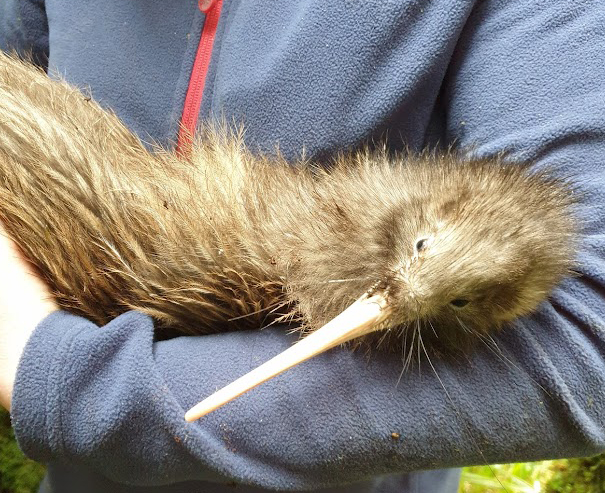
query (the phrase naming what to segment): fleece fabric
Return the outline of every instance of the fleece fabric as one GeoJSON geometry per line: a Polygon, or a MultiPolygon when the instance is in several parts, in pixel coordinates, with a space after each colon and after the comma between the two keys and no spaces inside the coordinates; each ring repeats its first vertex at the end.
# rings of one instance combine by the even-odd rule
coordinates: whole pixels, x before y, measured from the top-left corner
{"type": "MultiPolygon", "coordinates": [[[[502,151],[549,166],[574,179],[582,193],[578,216],[584,226],[576,277],[565,280],[535,314],[519,321],[458,362],[436,358],[402,374],[402,356],[377,352],[370,357],[340,347],[300,365],[197,422],[186,424],[182,415],[191,405],[290,345],[294,339],[284,328],[154,341],[152,321],[139,313],[129,312],[101,328],[84,319],[57,311],[39,325],[23,353],[14,392],[12,415],[19,444],[28,455],[50,465],[41,491],[192,492],[266,489],[374,492],[454,492],[458,470],[408,474],[404,472],[478,464],[589,455],[605,450],[605,62],[605,6],[601,0],[480,0],[366,0],[289,2],[224,0],[201,108],[201,119],[221,118],[246,124],[246,139],[254,150],[279,151],[292,160],[304,150],[307,156],[323,158],[338,150],[385,137],[393,148],[434,144],[468,146],[485,155],[502,151]]],[[[194,0],[3,0],[0,4],[0,47],[33,50],[38,60],[48,56],[49,70],[90,91],[145,139],[173,144],[204,19],[194,0]]]]}

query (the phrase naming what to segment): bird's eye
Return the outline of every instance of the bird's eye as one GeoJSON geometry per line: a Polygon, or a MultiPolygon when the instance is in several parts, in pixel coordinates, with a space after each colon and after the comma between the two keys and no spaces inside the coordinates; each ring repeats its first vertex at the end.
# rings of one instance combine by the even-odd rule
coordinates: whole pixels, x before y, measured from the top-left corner
{"type": "Polygon", "coordinates": [[[469,303],[469,300],[458,298],[460,299],[455,299],[450,302],[451,305],[457,308],[461,308],[465,306],[469,303]]]}
{"type": "Polygon", "coordinates": [[[424,248],[425,248],[427,244],[428,238],[422,238],[416,241],[415,248],[417,252],[419,252],[424,248]]]}

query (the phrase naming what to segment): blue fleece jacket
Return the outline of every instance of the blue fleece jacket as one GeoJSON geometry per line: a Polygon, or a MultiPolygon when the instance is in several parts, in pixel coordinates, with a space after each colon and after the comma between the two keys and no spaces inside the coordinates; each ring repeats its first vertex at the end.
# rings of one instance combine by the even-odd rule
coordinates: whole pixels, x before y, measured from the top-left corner
{"type": "MultiPolygon", "coordinates": [[[[290,159],[302,152],[317,157],[387,135],[390,146],[419,148],[436,142],[475,146],[481,155],[503,151],[552,166],[573,177],[584,192],[580,216],[585,229],[576,277],[565,280],[538,312],[494,337],[497,348],[482,346],[461,361],[433,360],[438,378],[426,362],[401,376],[401,357],[377,352],[371,359],[340,347],[298,366],[195,423],[184,423],[183,414],[192,404],[290,345],[294,339],[282,328],[153,342],[153,321],[137,312],[126,313],[101,329],[82,318],[56,311],[39,325],[24,351],[14,391],[12,418],[20,445],[29,456],[50,464],[43,491],[164,492],[230,491],[229,483],[243,484],[239,491],[333,488],[337,491],[455,491],[456,472],[400,473],[477,463],[517,461],[590,454],[605,450],[605,62],[605,7],[602,0],[483,0],[224,1],[202,103],[201,117],[225,116],[245,123],[250,146],[269,152],[276,146],[290,159]]],[[[89,86],[94,97],[111,108],[145,139],[174,142],[204,17],[193,0],[3,0],[0,4],[0,48],[32,49],[40,61],[47,52],[51,69],[79,86],[89,86]]]]}

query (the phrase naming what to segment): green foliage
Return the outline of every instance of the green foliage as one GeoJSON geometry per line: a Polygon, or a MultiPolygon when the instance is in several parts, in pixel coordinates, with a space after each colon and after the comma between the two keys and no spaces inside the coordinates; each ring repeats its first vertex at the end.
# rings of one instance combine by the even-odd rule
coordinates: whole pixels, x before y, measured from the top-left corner
{"type": "Polygon", "coordinates": [[[541,492],[540,486],[541,480],[547,470],[548,464],[546,461],[541,463],[532,463],[500,464],[488,466],[479,466],[464,468],[461,479],[459,493],[536,493],[541,492]]]}
{"type": "Polygon", "coordinates": [[[590,458],[582,458],[526,463],[470,467],[463,469],[459,493],[601,493],[605,492],[605,454],[590,458]]]}
{"type": "Polygon", "coordinates": [[[18,447],[12,430],[10,426],[10,418],[8,413],[0,409],[0,493],[33,493],[37,491],[37,487],[43,476],[44,472],[44,467],[37,463],[26,458],[18,447]]]}
{"type": "Polygon", "coordinates": [[[557,461],[551,468],[551,477],[544,489],[544,493],[600,493],[605,492],[605,453],[591,458],[584,458],[572,459],[565,461],[557,461]]]}

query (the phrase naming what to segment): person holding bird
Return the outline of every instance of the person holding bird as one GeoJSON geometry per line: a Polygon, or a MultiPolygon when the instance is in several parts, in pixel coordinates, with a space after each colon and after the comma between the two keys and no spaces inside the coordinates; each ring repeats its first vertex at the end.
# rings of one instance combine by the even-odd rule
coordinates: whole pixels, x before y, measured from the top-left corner
{"type": "Polygon", "coordinates": [[[246,4],[226,0],[211,2],[54,2],[10,0],[0,5],[0,48],[19,50],[75,85],[89,87],[93,97],[112,109],[142,140],[186,150],[199,121],[225,117],[245,124],[247,146],[264,154],[278,151],[291,162],[302,154],[323,162],[339,151],[386,138],[391,151],[445,145],[474,146],[483,156],[506,152],[580,176],[582,236],[576,277],[565,280],[535,314],[521,319],[459,361],[436,358],[402,374],[402,355],[376,351],[370,358],[340,347],[288,372],[202,420],[186,424],[183,410],[290,345],[297,338],[279,326],[262,330],[155,340],[153,320],[140,312],[127,312],[100,328],[84,318],[55,309],[43,284],[37,281],[13,243],[4,241],[2,255],[6,273],[0,305],[1,394],[3,406],[10,406],[17,438],[25,453],[50,465],[40,491],[224,491],[234,482],[247,489],[358,491],[455,491],[459,465],[595,453],[603,449],[603,422],[602,293],[603,211],[601,159],[605,150],[605,114],[597,103],[605,92],[596,35],[605,22],[605,14],[590,2],[550,6],[537,1],[513,6],[500,2],[407,2],[395,5],[382,2],[246,4]]]}

